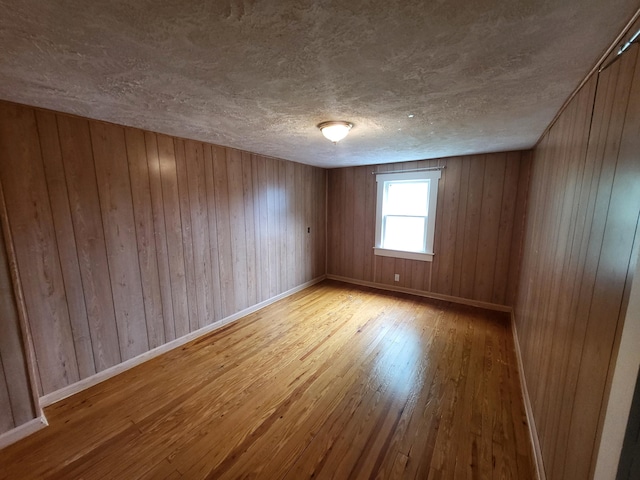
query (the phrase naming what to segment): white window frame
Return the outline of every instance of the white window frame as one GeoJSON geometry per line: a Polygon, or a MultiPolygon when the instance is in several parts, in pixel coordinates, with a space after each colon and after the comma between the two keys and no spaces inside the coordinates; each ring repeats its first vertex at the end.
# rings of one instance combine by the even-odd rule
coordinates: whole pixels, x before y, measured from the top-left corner
{"type": "Polygon", "coordinates": [[[435,223],[436,219],[438,188],[438,181],[441,177],[441,170],[431,170],[429,171],[396,173],[380,174],[376,174],[377,188],[376,232],[374,252],[376,255],[415,260],[426,261],[432,261],[434,254],[435,223]],[[429,202],[427,216],[427,228],[425,236],[425,246],[424,251],[417,252],[386,249],[382,247],[383,203],[385,187],[385,183],[391,182],[408,181],[414,181],[417,180],[429,180],[429,202]]]}

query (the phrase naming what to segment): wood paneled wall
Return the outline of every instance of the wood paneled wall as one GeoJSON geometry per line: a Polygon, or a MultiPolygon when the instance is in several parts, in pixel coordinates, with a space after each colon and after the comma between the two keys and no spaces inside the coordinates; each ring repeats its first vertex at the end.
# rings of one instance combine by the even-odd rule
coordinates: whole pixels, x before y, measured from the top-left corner
{"type": "Polygon", "coordinates": [[[528,152],[510,152],[385,165],[334,169],[329,171],[328,206],[328,273],[353,279],[392,285],[497,304],[511,305],[516,292],[530,161],[528,152]],[[437,166],[446,166],[439,181],[437,213],[433,262],[398,259],[374,255],[376,202],[376,181],[372,171],[388,171],[437,166]],[[394,282],[394,273],[400,274],[400,282],[394,282]]]}
{"type": "Polygon", "coordinates": [[[640,47],[636,44],[612,66],[588,81],[562,114],[534,151],[524,254],[516,308],[516,319],[526,378],[547,475],[552,480],[589,478],[597,448],[599,427],[607,396],[607,378],[620,328],[619,319],[624,315],[626,295],[630,286],[638,251],[637,229],[640,205],[640,47]]]}
{"type": "Polygon", "coordinates": [[[0,230],[0,376],[0,435],[28,422],[36,417],[36,411],[32,401],[33,395],[28,369],[18,314],[16,297],[14,293],[8,258],[9,253],[6,248],[4,236],[0,230]]]}
{"type": "Polygon", "coordinates": [[[36,109],[0,102],[0,172],[35,350],[42,394],[50,393],[325,274],[325,214],[326,172],[322,169],[202,143],[36,109]]]}

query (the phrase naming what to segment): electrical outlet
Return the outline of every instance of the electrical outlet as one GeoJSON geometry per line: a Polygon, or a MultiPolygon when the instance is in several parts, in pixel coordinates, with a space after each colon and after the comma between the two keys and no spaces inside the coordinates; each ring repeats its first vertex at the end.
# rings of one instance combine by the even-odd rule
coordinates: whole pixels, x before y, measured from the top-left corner
{"type": "Polygon", "coordinates": [[[399,282],[400,280],[400,276],[399,274],[395,274],[394,277],[394,281],[399,282]]]}
{"type": "Polygon", "coordinates": [[[310,227],[307,227],[307,233],[310,233],[310,227]]]}

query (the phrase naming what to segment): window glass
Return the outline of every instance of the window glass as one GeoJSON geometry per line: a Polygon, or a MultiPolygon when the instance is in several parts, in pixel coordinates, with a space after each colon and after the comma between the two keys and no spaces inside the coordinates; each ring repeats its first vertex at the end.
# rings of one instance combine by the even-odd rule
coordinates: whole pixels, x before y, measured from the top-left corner
{"type": "Polygon", "coordinates": [[[428,200],[429,180],[405,182],[386,182],[387,189],[387,193],[384,204],[384,215],[406,215],[427,216],[428,212],[428,200]]]}
{"type": "Polygon", "coordinates": [[[383,248],[417,252],[424,251],[424,243],[426,222],[424,217],[385,216],[383,248]]]}

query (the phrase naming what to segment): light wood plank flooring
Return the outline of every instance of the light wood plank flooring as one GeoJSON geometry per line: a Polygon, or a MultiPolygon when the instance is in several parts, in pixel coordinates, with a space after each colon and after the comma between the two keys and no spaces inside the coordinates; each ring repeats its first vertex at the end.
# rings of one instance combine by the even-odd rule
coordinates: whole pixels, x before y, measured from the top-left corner
{"type": "Polygon", "coordinates": [[[534,478],[529,441],[508,317],[504,314],[326,281],[52,406],[45,411],[51,426],[0,452],[0,478],[138,479],[305,478],[412,478],[425,479],[448,478],[534,478]]]}

